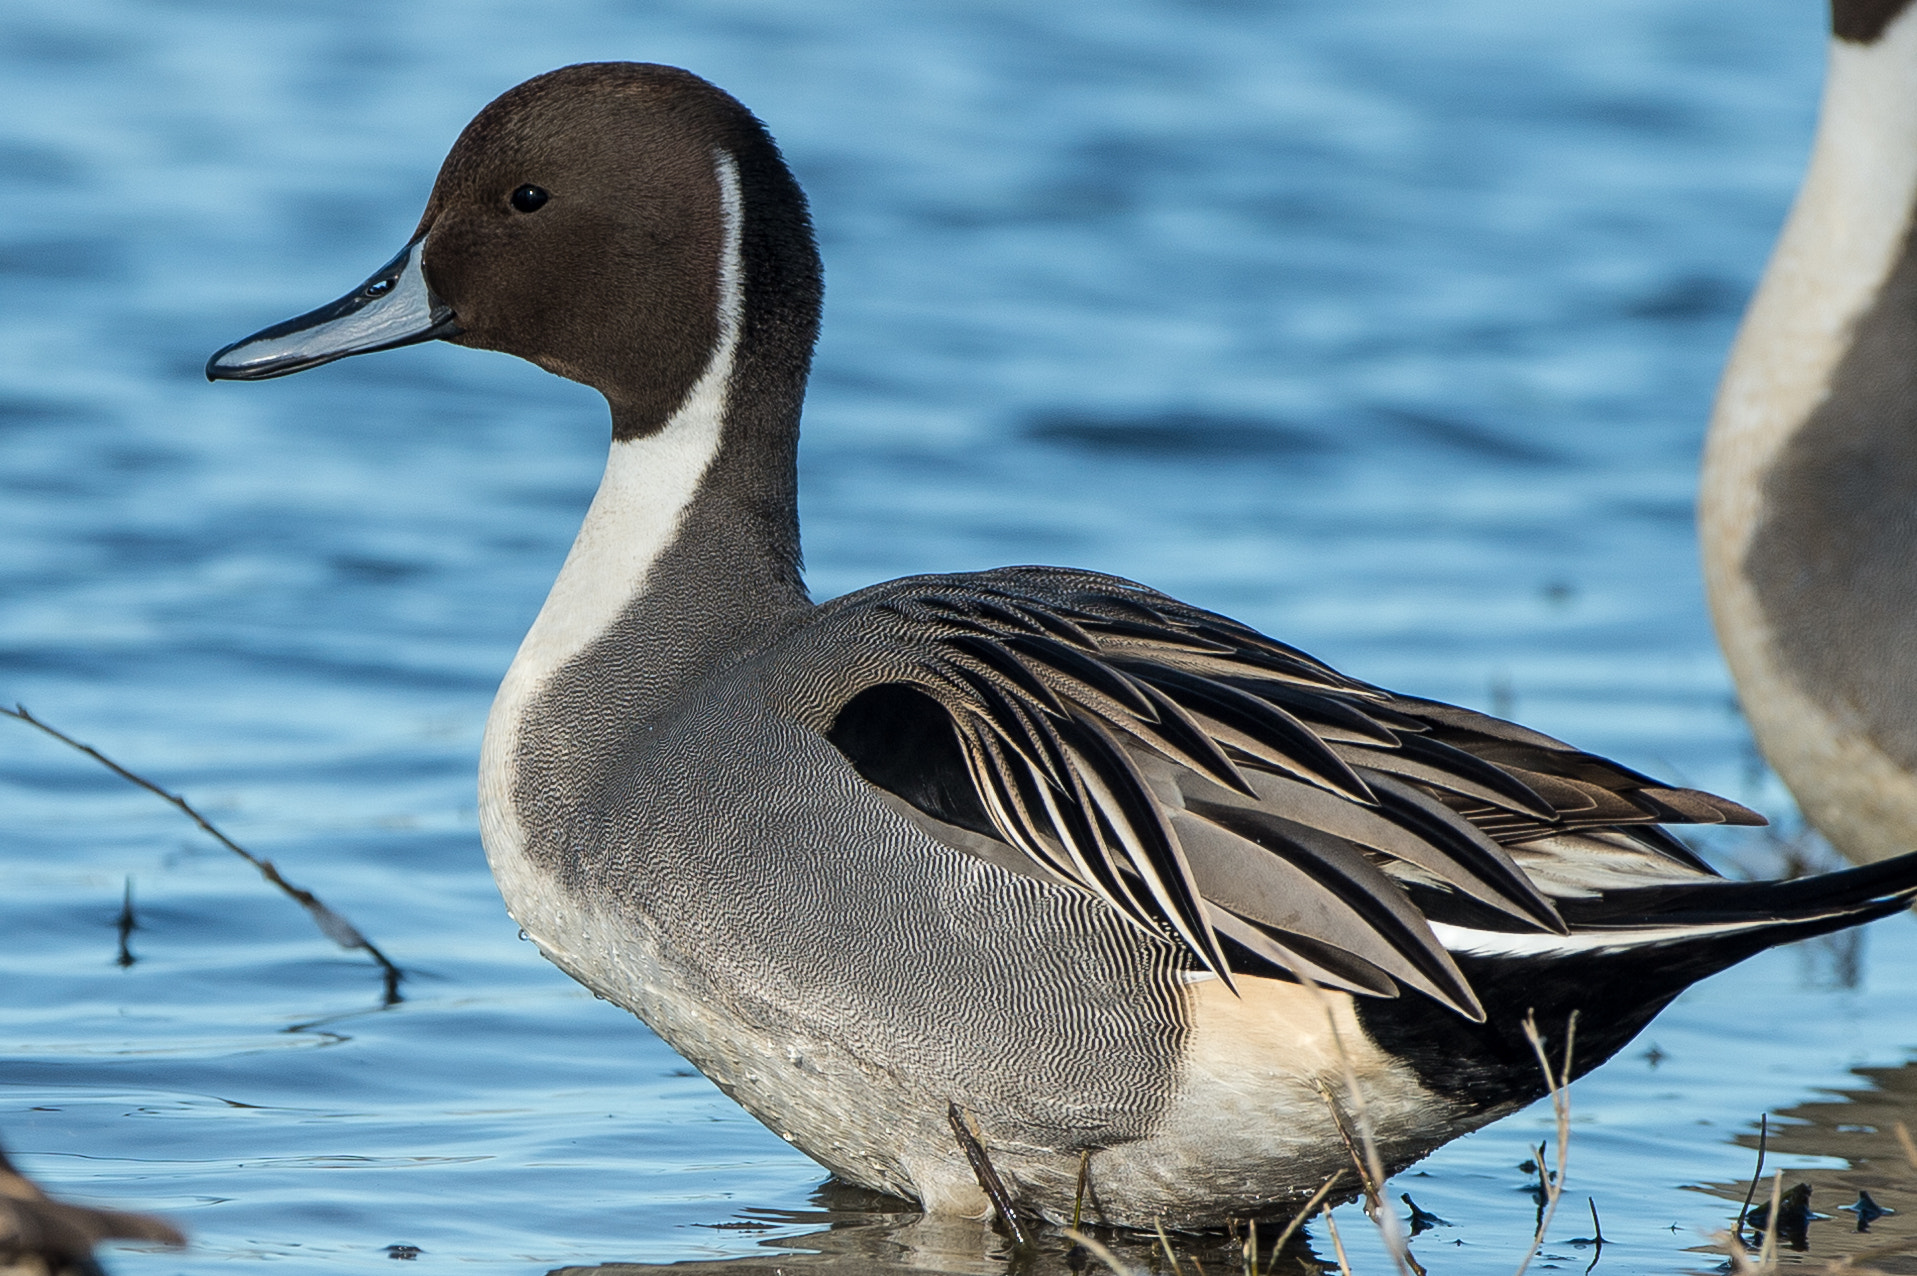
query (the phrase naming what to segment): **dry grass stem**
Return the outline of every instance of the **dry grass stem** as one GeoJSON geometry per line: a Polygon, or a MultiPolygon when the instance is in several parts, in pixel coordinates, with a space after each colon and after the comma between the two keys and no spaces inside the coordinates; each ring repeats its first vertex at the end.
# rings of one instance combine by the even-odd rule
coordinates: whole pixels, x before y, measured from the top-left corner
{"type": "Polygon", "coordinates": [[[1544,1198],[1544,1204],[1530,1245],[1513,1276],[1523,1276],[1541,1247],[1562,1197],[1568,1162],[1568,1146],[1570,1135],[1570,1103],[1568,1090],[1578,1015],[1574,1010],[1567,1019],[1562,1065],[1554,1070],[1533,1013],[1527,1012],[1523,1027],[1546,1081],[1554,1115],[1557,1139],[1556,1172],[1554,1177],[1545,1172],[1541,1150],[1537,1161],[1544,1198]]]}
{"type": "Polygon", "coordinates": [[[1288,1222],[1273,1248],[1273,1262],[1291,1239],[1325,1200],[1344,1176],[1343,1170],[1333,1172],[1288,1222]]]}
{"type": "Polygon", "coordinates": [[[1365,1208],[1368,1216],[1375,1215],[1382,1203],[1382,1185],[1374,1179],[1343,1112],[1328,1085],[1321,1079],[1315,1079],[1314,1084],[1330,1116],[1335,1129],[1358,1176],[1366,1204],[1365,1208]]]}
{"type": "Polygon", "coordinates": [[[1182,1276],[1182,1270],[1160,1219],[1156,1224],[1156,1235],[1174,1276],[1182,1276]]]}
{"type": "Polygon", "coordinates": [[[1913,1169],[1917,1171],[1917,1141],[1913,1140],[1910,1130],[1904,1122],[1896,1121],[1893,1128],[1904,1155],[1913,1169]]]}
{"type": "Polygon", "coordinates": [[[1062,1234],[1073,1243],[1084,1248],[1108,1268],[1116,1276],[1138,1276],[1135,1270],[1121,1260],[1106,1246],[1096,1239],[1074,1228],[1061,1229],[1062,1234]]]}
{"type": "Polygon", "coordinates": [[[1334,1123],[1350,1152],[1366,1194],[1366,1212],[1379,1231],[1383,1242],[1401,1276],[1421,1276],[1421,1270],[1411,1258],[1402,1223],[1395,1211],[1385,1206],[1382,1193],[1386,1177],[1377,1147],[1364,1095],[1351,1056],[1339,1030],[1334,1003],[1321,986],[1306,975],[1294,971],[1300,982],[1318,1001],[1324,1013],[1356,1127],[1358,1149],[1354,1149],[1341,1112],[1328,1087],[1318,1083],[1334,1123]]]}
{"type": "Polygon", "coordinates": [[[1775,1172],[1769,1213],[1755,1260],[1751,1256],[1741,1226],[1735,1231],[1719,1231],[1710,1237],[1714,1246],[1727,1255],[1733,1276],[1773,1276],[1777,1269],[1776,1239],[1782,1198],[1782,1170],[1775,1172]]]}
{"type": "Polygon", "coordinates": [[[84,744],[31,714],[22,704],[10,709],[0,706],[0,715],[17,719],[89,757],[123,779],[165,800],[193,821],[207,835],[251,864],[267,882],[304,907],[323,934],[344,949],[365,951],[383,970],[385,1004],[397,1004],[401,999],[398,987],[405,973],[349,921],[309,892],[288,882],[271,861],[257,856],[235,842],[180,796],[126,768],[92,746],[84,744]]]}
{"type": "Polygon", "coordinates": [[[1709,1237],[1713,1247],[1726,1255],[1732,1276],[1756,1276],[1758,1269],[1751,1261],[1747,1250],[1740,1237],[1727,1230],[1719,1230],[1709,1237]]]}
{"type": "Polygon", "coordinates": [[[1775,1269],[1777,1258],[1777,1243],[1779,1226],[1781,1221],[1782,1171],[1778,1170],[1774,1174],[1770,1208],[1762,1238],[1757,1265],[1760,1271],[1768,1272],[1775,1269]]]}
{"type": "Polygon", "coordinates": [[[1338,1232],[1333,1213],[1328,1210],[1324,1216],[1329,1237],[1332,1242],[1341,1276],[1353,1276],[1345,1250],[1338,1232]]]}

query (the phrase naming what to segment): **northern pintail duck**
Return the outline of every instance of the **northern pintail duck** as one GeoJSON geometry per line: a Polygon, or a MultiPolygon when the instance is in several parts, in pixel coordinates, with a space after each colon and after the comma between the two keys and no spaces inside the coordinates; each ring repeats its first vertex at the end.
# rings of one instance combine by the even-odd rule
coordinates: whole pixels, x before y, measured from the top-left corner
{"type": "Polygon", "coordinates": [[[1872,861],[1917,848],[1917,229],[1917,15],[1905,0],[1832,0],[1833,29],[1821,117],[1804,183],[1731,352],[1711,424],[1702,476],[1700,522],[1706,579],[1717,630],[1759,745],[1806,815],[1834,846],[1854,860],[1872,861]]]}
{"type": "Polygon", "coordinates": [[[456,142],[406,249],[347,298],[221,350],[210,377],[259,380],[430,337],[513,353],[605,394],[613,437],[606,472],[556,584],[503,681],[486,729],[480,786],[484,846],[511,913],[546,955],[586,986],[629,1008],[759,1119],[843,1178],[945,1211],[981,1212],[984,1198],[947,1124],[954,1104],[971,1118],[1021,1210],[1069,1215],[1087,1152],[1090,1216],[1116,1225],[1194,1227],[1285,1210],[1349,1162],[1330,1102],[1345,1102],[1341,1048],[1356,1070],[1385,1162],[1394,1169],[1542,1094],[1545,1085],[1521,1026],[1531,1010],[1556,1042],[1577,1010],[1577,1072],[1611,1055],[1687,984],[1769,946],[1891,913],[1917,890],[1911,859],[1788,883],[1724,881],[1665,826],[1762,821],[1736,803],[1660,782],[1510,722],[1370,686],[1243,625],[1120,578],[1047,566],[904,579],[814,604],[801,583],[794,452],[820,304],[820,269],[803,196],[762,125],[732,98],[688,72],[656,65],[574,65],[524,83],[485,108],[456,142]]]}

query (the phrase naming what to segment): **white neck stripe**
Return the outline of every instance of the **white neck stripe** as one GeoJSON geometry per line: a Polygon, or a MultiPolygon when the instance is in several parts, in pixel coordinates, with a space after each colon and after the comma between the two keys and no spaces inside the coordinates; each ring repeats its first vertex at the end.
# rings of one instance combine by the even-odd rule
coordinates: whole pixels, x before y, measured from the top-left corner
{"type": "MultiPolygon", "coordinates": [[[[714,157],[724,229],[718,268],[717,341],[704,372],[666,425],[647,437],[611,443],[605,474],[561,571],[505,677],[489,715],[482,758],[481,798],[489,826],[510,820],[512,756],[519,720],[539,686],[604,632],[646,588],[654,565],[677,538],[686,512],[719,450],[743,316],[742,199],[737,165],[731,155],[717,150],[714,157]]],[[[496,830],[487,828],[489,844],[496,830]]]]}
{"type": "Polygon", "coordinates": [[[718,342],[704,372],[666,426],[649,436],[611,443],[605,474],[567,559],[539,615],[521,645],[511,673],[541,678],[570,659],[613,623],[629,601],[643,593],[653,565],[676,538],[680,522],[718,450],[742,319],[741,201],[737,166],[729,154],[715,155],[725,233],[718,272],[718,342]]]}

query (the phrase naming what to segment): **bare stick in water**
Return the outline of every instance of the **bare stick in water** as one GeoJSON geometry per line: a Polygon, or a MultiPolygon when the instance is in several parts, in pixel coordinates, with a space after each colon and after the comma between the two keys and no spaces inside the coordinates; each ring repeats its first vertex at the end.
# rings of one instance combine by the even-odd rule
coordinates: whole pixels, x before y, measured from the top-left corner
{"type": "Polygon", "coordinates": [[[975,1175],[1016,1249],[1023,1250],[1029,1247],[1029,1239],[1017,1215],[1012,1198],[991,1163],[982,1141],[982,1135],[973,1116],[954,1101],[948,1104],[948,1119],[955,1136],[975,1175]]]}
{"type": "Polygon", "coordinates": [[[1594,1197],[1587,1197],[1587,1201],[1593,1221],[1593,1235],[1590,1241],[1594,1247],[1593,1258],[1585,1270],[1587,1276],[1593,1271],[1601,1257],[1603,1248],[1606,1243],[1594,1197]]]}
{"type": "Polygon", "coordinates": [[[1732,1232],[1736,1235],[1741,1236],[1762,1175],[1767,1147],[1768,1125],[1768,1113],[1760,1116],[1760,1131],[1756,1164],[1752,1179],[1732,1232]]]}
{"type": "Polygon", "coordinates": [[[402,1000],[397,988],[405,973],[351,923],[311,893],[288,882],[271,861],[258,856],[240,846],[209,821],[186,800],[114,761],[92,746],[84,744],[31,714],[22,704],[10,709],[0,706],[0,714],[17,719],[95,760],[113,773],[173,805],[213,839],[251,864],[265,880],[304,907],[324,935],[344,949],[365,951],[383,971],[385,1001],[389,1006],[402,1000]]]}
{"type": "Polygon", "coordinates": [[[122,910],[117,919],[118,949],[116,964],[122,968],[132,967],[137,959],[130,949],[131,932],[139,928],[134,909],[132,888],[134,879],[129,874],[125,881],[122,910]]]}

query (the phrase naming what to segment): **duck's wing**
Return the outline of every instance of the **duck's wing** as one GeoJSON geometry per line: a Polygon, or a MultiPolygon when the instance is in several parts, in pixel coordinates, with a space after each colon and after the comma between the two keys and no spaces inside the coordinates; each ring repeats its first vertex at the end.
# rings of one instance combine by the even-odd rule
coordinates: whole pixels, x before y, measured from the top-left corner
{"type": "Polygon", "coordinates": [[[1181,945],[1197,964],[1230,983],[1234,969],[1279,970],[1351,992],[1389,997],[1409,985],[1475,1019],[1484,1011],[1428,920],[1451,909],[1468,922],[1519,932],[1564,934],[1565,920],[1532,873],[1591,855],[1632,881],[1714,876],[1661,823],[1763,821],[1737,804],[1656,781],[1532,731],[1454,706],[1390,695],[1238,623],[1118,578],[1047,568],[1017,568],[973,575],[906,578],[827,604],[811,629],[841,676],[828,694],[809,688],[816,724],[868,781],[942,826],[970,831],[949,839],[1024,872],[1092,893],[1139,927],[1181,945]]]}

